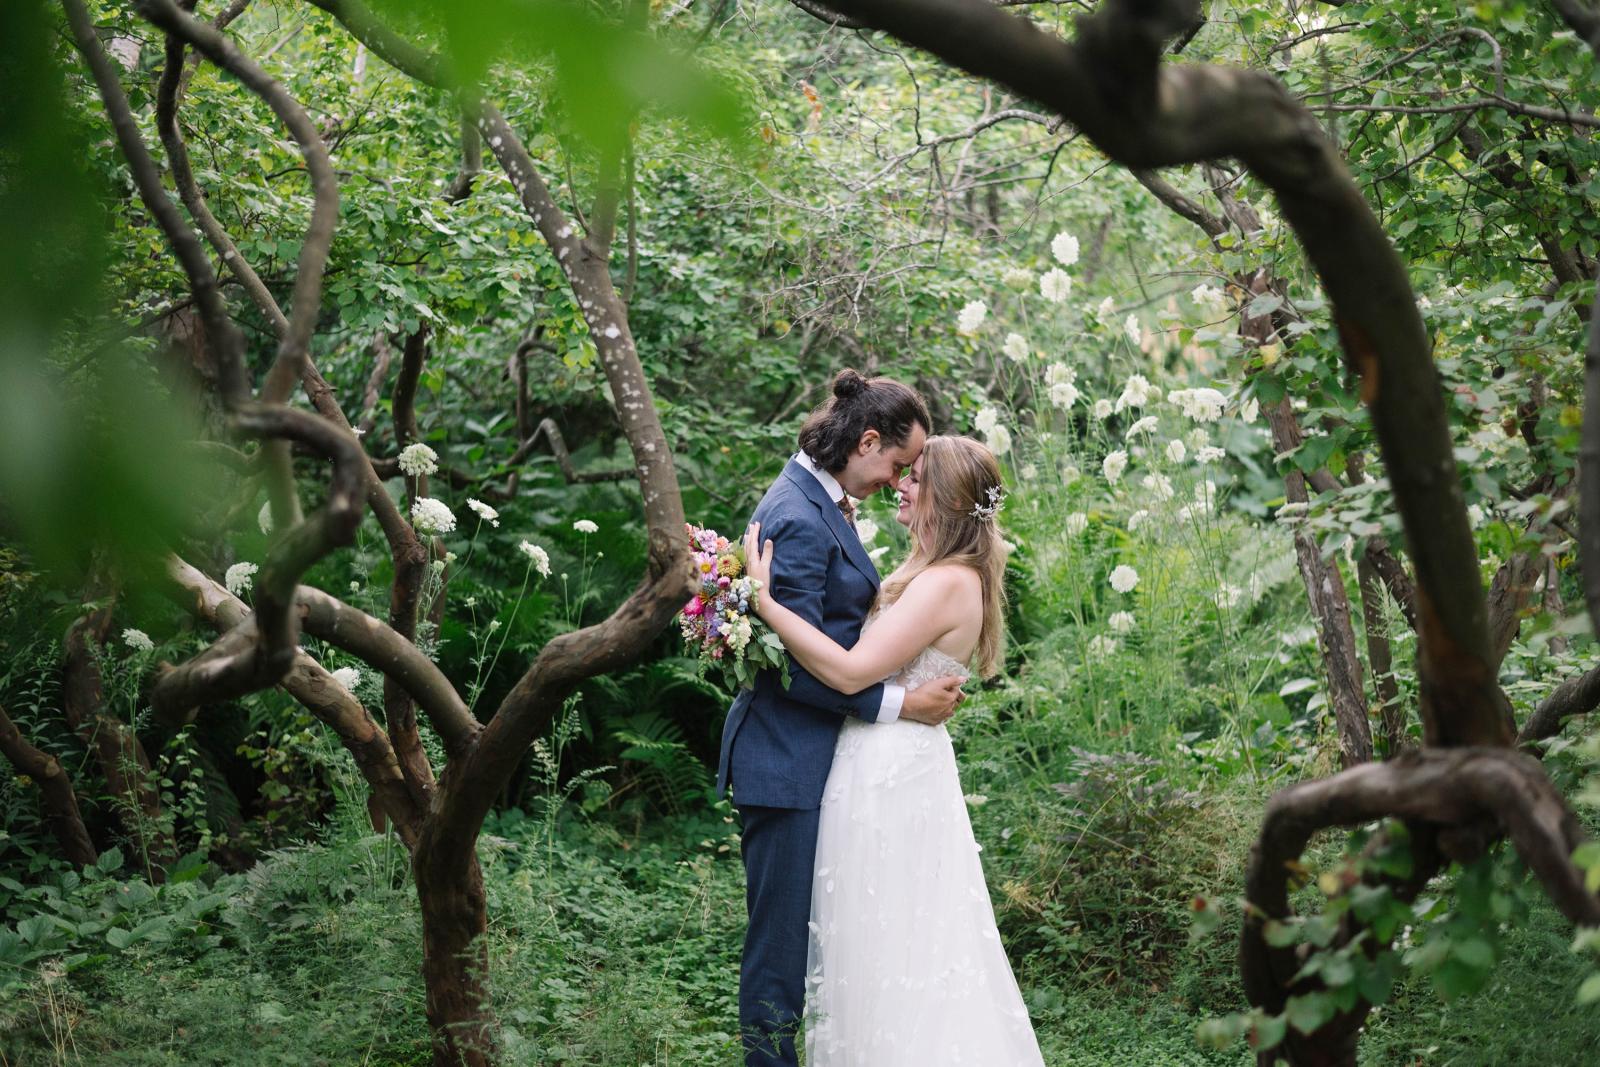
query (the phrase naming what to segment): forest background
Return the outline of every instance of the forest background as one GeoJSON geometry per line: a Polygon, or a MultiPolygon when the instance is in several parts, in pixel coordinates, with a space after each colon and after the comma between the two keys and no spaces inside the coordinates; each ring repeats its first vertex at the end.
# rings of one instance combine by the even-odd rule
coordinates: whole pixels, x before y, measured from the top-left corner
{"type": "MultiPolygon", "coordinates": [[[[374,5],[389,24],[448,49],[449,64],[396,70],[352,4],[263,0],[199,6],[303,112],[296,127],[260,88],[172,46],[184,5],[24,1],[0,12],[0,147],[0,330],[0,750],[0,1063],[455,1063],[442,1020],[473,1029],[503,1062],[576,1065],[733,1063],[744,894],[735,815],[711,784],[727,693],[699,673],[665,615],[610,620],[660,577],[662,515],[622,362],[636,353],[687,519],[737,532],[839,367],[895,376],[923,390],[940,432],[975,433],[1003,457],[1011,636],[1004,673],[975,691],[950,726],[1003,937],[1050,1064],[1230,1064],[1354,1018],[1361,1063],[1583,1063],[1600,1032],[1596,937],[1575,929],[1508,846],[1469,849],[1403,893],[1374,883],[1407,832],[1369,817],[1315,837],[1294,875],[1296,918],[1266,925],[1266,940],[1297,955],[1294,997],[1267,1004],[1241,987],[1237,958],[1247,867],[1269,797],[1286,786],[1438,743],[1420,709],[1416,542],[1407,543],[1369,407],[1311,263],[1259,177],[1225,159],[1159,171],[1119,167],[1055,112],[810,3],[502,3],[374,5]],[[289,422],[294,451],[230,438],[228,342],[112,129],[86,26],[198,244],[252,384],[305,355],[327,390],[292,408],[343,411],[407,535],[373,513],[331,533],[357,491],[329,476],[320,437],[289,422]],[[501,716],[527,734],[486,789],[461,870],[482,871],[473,974],[432,971],[439,935],[424,800],[445,796],[466,721],[501,716]],[[298,581],[378,620],[409,610],[411,654],[355,643],[322,600],[303,610],[296,673],[222,692],[192,663],[235,655],[246,606],[279,618],[298,581]],[[602,657],[625,629],[638,645],[521,705],[550,649],[602,657]],[[285,579],[296,480],[328,537],[285,579]],[[501,113],[543,182],[501,157],[501,113]],[[500,110],[449,92],[444,77],[473,80],[500,110]],[[382,747],[398,767],[384,794],[370,753],[382,747]],[[484,1000],[462,1009],[437,992],[453,982],[484,1000]],[[572,263],[599,263],[609,295],[572,263]],[[63,830],[61,781],[79,821],[63,830]]],[[[1405,264],[1429,338],[1486,610],[1493,669],[1524,745],[1591,829],[1595,824],[1594,649],[1577,558],[1576,496],[1585,331],[1600,257],[1594,55],[1554,5],[1424,0],[1382,5],[1213,1],[1160,43],[1182,59],[1266,72],[1315,117],[1405,264]]],[[[863,532],[885,572],[907,549],[888,500],[868,501],[863,532]]],[[[1022,4],[1010,14],[1072,40],[1087,4],[1022,4]]],[[[1597,888],[1600,852],[1582,845],[1573,860],[1597,888]]]]}

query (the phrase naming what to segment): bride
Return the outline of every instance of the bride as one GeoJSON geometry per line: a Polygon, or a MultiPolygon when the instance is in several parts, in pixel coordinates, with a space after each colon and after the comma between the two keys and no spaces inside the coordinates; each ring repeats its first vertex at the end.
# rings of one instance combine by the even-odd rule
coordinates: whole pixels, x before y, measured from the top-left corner
{"type": "MultiPolygon", "coordinates": [[[[1001,945],[947,730],[902,720],[884,725],[845,719],[821,803],[811,908],[806,1002],[808,1067],[1042,1067],[1043,1062],[1021,995],[1001,945]]],[[[910,687],[932,677],[962,672],[973,658],[986,677],[998,669],[1003,633],[1005,545],[994,520],[1004,497],[999,467],[988,448],[967,437],[932,436],[903,480],[897,520],[911,530],[914,550],[887,579],[855,647],[843,648],[771,597],[759,597],[758,612],[804,669],[839,692],[854,693],[887,678],[910,687]]],[[[748,574],[765,583],[771,578],[772,541],[762,544],[757,523],[745,535],[748,574]]]]}

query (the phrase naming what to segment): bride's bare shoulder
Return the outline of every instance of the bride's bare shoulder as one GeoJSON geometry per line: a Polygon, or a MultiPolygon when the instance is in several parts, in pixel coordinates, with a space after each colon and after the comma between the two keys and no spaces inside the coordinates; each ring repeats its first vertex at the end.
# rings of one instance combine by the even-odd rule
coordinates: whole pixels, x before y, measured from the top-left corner
{"type": "Polygon", "coordinates": [[[947,594],[981,589],[982,578],[978,571],[964,564],[956,563],[938,563],[928,567],[916,575],[907,586],[907,591],[914,588],[933,594],[947,594]]]}

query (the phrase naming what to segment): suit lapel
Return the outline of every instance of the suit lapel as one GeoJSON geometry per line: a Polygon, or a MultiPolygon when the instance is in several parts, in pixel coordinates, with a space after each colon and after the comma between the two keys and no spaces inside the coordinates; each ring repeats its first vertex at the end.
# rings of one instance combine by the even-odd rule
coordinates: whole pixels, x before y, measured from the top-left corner
{"type": "Polygon", "coordinates": [[[818,508],[825,524],[829,527],[850,561],[871,583],[875,590],[881,581],[877,570],[855,530],[849,526],[835,501],[831,500],[816,477],[792,458],[786,466],[784,472],[818,508]]]}

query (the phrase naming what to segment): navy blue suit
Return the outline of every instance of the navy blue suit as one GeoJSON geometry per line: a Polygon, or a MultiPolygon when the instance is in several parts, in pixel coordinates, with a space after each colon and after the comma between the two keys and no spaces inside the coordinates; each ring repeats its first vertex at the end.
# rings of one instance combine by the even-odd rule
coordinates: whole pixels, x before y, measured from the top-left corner
{"type": "MultiPolygon", "coordinates": [[[[776,671],[760,671],[753,689],[741,691],[731,706],[722,736],[718,775],[719,794],[731,786],[742,823],[741,846],[747,877],[748,925],[741,968],[740,1017],[747,1067],[796,1065],[795,1041],[803,1008],[810,900],[819,808],[843,715],[875,722],[883,698],[882,683],[848,696],[827,687],[790,659],[790,686],[786,692],[776,671]]],[[[880,583],[877,571],[859,539],[815,476],[792,459],[761,501],[752,518],[775,546],[770,588],[764,591],[847,648],[855,645],[880,583]]]]}

